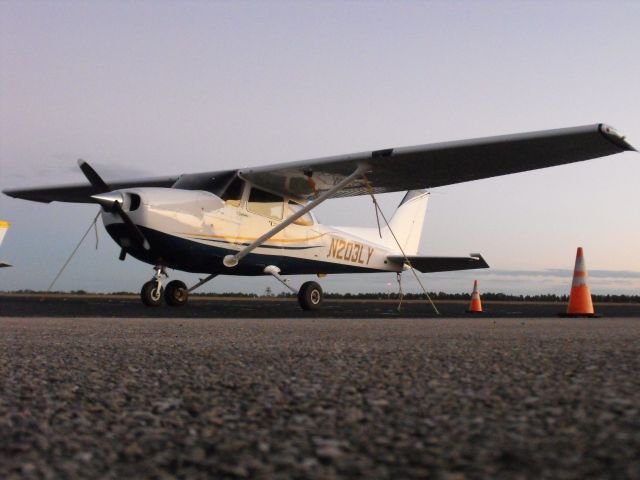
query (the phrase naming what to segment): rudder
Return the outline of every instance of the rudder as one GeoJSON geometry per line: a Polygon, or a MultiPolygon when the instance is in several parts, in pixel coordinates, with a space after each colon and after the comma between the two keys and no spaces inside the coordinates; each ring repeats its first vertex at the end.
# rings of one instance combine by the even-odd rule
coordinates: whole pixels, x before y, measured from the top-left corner
{"type": "MultiPolygon", "coordinates": [[[[406,255],[414,255],[417,253],[424,225],[425,216],[429,197],[429,193],[423,190],[409,190],[406,194],[389,222],[390,227],[406,255]]],[[[387,227],[382,230],[384,243],[394,249],[398,249],[398,245],[387,227]]]]}
{"type": "Polygon", "coordinates": [[[1,245],[5,235],[10,226],[9,222],[4,220],[0,220],[0,245],[1,245]]]}

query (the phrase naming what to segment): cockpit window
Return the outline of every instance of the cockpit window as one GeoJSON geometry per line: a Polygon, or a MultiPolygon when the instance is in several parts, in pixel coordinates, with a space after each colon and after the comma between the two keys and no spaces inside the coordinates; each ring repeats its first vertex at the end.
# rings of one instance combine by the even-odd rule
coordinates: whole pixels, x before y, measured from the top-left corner
{"type": "Polygon", "coordinates": [[[249,196],[247,207],[248,210],[261,215],[279,219],[282,219],[284,202],[283,198],[277,195],[252,187],[249,196]]]}
{"type": "Polygon", "coordinates": [[[242,197],[244,182],[240,178],[236,177],[229,185],[220,197],[227,203],[225,204],[236,207],[240,205],[240,201],[242,197]]]}

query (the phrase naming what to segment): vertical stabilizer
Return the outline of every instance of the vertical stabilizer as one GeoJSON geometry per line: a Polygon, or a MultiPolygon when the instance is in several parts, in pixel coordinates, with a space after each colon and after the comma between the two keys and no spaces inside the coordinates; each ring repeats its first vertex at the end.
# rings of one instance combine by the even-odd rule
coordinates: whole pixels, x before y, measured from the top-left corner
{"type": "MultiPolygon", "coordinates": [[[[2,220],[0,220],[0,245],[1,245],[5,235],[7,231],[10,226],[10,223],[6,221],[2,220]]],[[[11,266],[10,264],[3,262],[0,261],[0,267],[7,267],[11,266]]]]}
{"type": "MultiPolygon", "coordinates": [[[[410,190],[406,194],[389,222],[390,227],[406,255],[413,255],[417,254],[423,229],[428,200],[429,198],[429,193],[423,190],[410,190]]],[[[384,243],[394,250],[398,250],[398,246],[387,226],[382,230],[384,243]]]]}

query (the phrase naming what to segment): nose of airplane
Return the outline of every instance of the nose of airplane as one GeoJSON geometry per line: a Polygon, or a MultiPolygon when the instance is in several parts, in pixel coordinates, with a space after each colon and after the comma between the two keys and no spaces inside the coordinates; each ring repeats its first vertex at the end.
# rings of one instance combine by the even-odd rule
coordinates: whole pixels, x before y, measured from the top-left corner
{"type": "Polygon", "coordinates": [[[90,196],[95,200],[107,211],[113,211],[116,203],[120,203],[121,206],[124,200],[122,193],[118,192],[107,192],[90,196]]]}

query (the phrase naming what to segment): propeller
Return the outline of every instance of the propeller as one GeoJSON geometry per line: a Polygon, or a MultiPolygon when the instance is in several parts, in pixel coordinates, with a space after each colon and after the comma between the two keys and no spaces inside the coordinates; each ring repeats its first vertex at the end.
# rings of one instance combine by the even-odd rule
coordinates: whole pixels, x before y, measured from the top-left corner
{"type": "Polygon", "coordinates": [[[142,232],[133,222],[127,213],[123,210],[122,206],[124,199],[121,193],[111,192],[111,189],[91,166],[83,160],[79,158],[78,163],[79,167],[92,186],[98,191],[97,194],[92,196],[106,211],[117,214],[123,221],[133,240],[140,245],[146,250],[150,250],[150,244],[142,232]]]}

